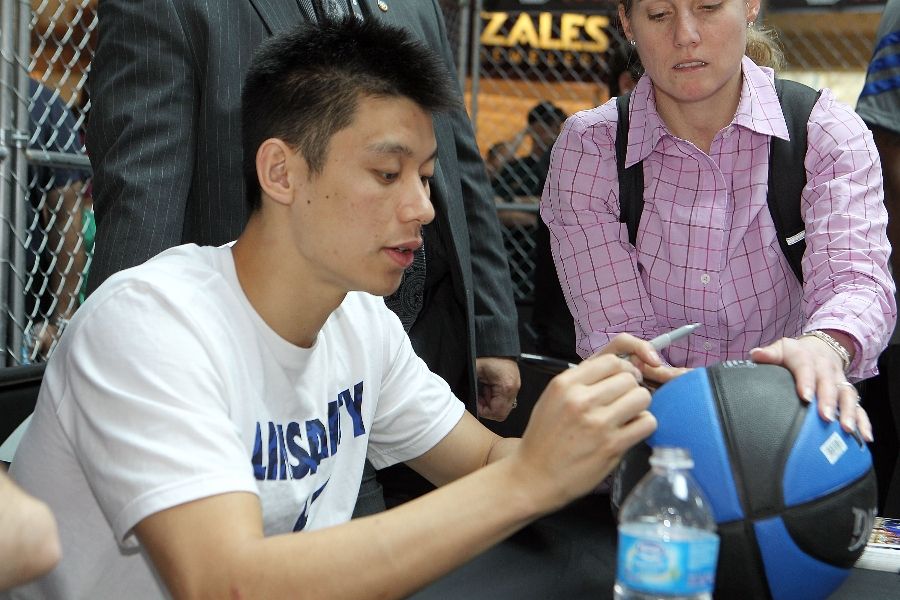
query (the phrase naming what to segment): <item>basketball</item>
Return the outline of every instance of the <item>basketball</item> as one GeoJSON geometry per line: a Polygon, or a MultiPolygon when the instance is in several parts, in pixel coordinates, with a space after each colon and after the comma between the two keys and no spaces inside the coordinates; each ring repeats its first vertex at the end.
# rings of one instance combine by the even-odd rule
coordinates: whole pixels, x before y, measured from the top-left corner
{"type": "Polygon", "coordinates": [[[644,443],[628,452],[617,470],[611,495],[614,512],[649,468],[647,460],[652,446],[677,446],[689,449],[694,461],[693,474],[710,501],[721,542],[714,597],[718,599],[755,598],[789,599],[824,598],[842,584],[864,549],[876,511],[876,483],[870,454],[863,440],[843,431],[837,421],[827,423],[817,415],[815,403],[807,404],[798,397],[792,375],[782,367],[743,361],[729,361],[706,368],[695,369],[663,385],[654,393],[650,408],[658,421],[658,430],[644,443]]]}

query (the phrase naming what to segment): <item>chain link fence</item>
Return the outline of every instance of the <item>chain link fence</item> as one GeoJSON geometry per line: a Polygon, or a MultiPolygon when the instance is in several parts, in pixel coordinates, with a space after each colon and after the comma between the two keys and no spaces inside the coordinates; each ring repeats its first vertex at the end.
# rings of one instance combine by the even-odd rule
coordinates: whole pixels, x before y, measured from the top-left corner
{"type": "Polygon", "coordinates": [[[877,27],[884,4],[867,1],[844,1],[811,6],[800,0],[771,2],[768,11],[764,13],[763,22],[775,31],[784,48],[787,64],[782,76],[805,83],[816,88],[828,87],[834,91],[838,99],[853,107],[864,83],[866,69],[871,58],[877,27]]]}
{"type": "Polygon", "coordinates": [[[520,332],[525,350],[541,350],[532,346],[535,335],[529,319],[535,291],[535,265],[538,252],[549,252],[549,247],[538,247],[539,202],[549,162],[549,152],[565,119],[575,112],[602,104],[618,86],[618,72],[628,73],[628,55],[624,50],[623,37],[615,25],[615,3],[602,1],[574,3],[571,8],[560,2],[531,2],[475,0],[473,10],[473,30],[467,91],[478,140],[492,182],[520,318],[520,332]]]}
{"type": "Polygon", "coordinates": [[[0,172],[0,281],[4,311],[0,324],[4,365],[24,364],[44,359],[54,347],[64,326],[81,301],[81,291],[89,265],[93,222],[90,195],[90,164],[84,153],[83,136],[89,105],[85,87],[92,55],[92,33],[96,26],[96,0],[34,0],[30,2],[2,0],[0,83],[0,130],[2,137],[0,172]]]}
{"type": "MultiPolygon", "coordinates": [[[[82,140],[90,109],[87,84],[97,27],[97,0],[0,0],[0,276],[0,296],[4,300],[0,329],[5,366],[45,359],[78,303],[90,262],[93,234],[89,165],[82,140]]],[[[546,168],[546,156],[564,116],[603,103],[628,81],[629,54],[617,25],[615,2],[606,0],[440,0],[456,59],[456,65],[496,195],[517,301],[524,307],[532,301],[538,201],[546,168]]],[[[789,61],[788,77],[834,89],[841,100],[853,105],[862,83],[882,5],[866,1],[838,0],[830,5],[809,6],[805,0],[777,0],[766,5],[761,22],[777,30],[789,61]]]]}

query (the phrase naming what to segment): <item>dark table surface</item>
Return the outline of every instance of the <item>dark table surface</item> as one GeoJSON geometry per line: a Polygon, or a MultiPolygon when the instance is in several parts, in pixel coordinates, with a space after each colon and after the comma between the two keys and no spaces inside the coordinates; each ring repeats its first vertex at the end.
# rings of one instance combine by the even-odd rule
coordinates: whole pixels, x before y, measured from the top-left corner
{"type": "MultiPolygon", "coordinates": [[[[616,545],[616,528],[607,497],[592,495],[578,501],[561,511],[542,519],[413,596],[413,600],[454,600],[458,599],[523,600],[537,599],[594,600],[611,599],[615,575],[616,545]]],[[[853,569],[847,581],[831,595],[830,600],[900,600],[900,575],[867,569],[853,569]]]]}

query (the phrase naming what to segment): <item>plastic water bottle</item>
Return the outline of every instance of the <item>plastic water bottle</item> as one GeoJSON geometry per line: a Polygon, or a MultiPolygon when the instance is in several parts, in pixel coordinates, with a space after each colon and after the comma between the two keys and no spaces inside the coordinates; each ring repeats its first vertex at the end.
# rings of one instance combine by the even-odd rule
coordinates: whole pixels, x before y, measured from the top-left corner
{"type": "Polygon", "coordinates": [[[615,600],[710,600],[714,585],[719,545],[715,522],[709,503],[690,471],[693,461],[687,449],[658,446],[650,459],[651,470],[632,491],[623,504],[619,513],[617,574],[614,592],[615,600]]]}

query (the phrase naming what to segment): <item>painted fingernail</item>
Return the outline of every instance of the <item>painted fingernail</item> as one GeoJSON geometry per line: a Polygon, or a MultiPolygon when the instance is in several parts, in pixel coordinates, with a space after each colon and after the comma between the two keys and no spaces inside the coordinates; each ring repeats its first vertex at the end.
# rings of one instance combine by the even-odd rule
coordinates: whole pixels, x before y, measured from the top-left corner
{"type": "Polygon", "coordinates": [[[803,400],[808,403],[812,401],[814,393],[812,387],[806,387],[803,389],[802,398],[803,400]]]}
{"type": "Polygon", "coordinates": [[[823,416],[825,420],[830,422],[834,421],[834,409],[831,407],[825,407],[823,410],[823,416]]]}
{"type": "Polygon", "coordinates": [[[660,357],[657,352],[653,351],[650,352],[650,357],[654,360],[658,362],[661,362],[660,357]]]}
{"type": "Polygon", "coordinates": [[[848,419],[842,421],[842,426],[846,429],[844,430],[853,431],[854,427],[854,423],[852,420],[848,419]]]}
{"type": "Polygon", "coordinates": [[[751,348],[750,353],[756,352],[762,350],[760,349],[762,348],[756,347],[752,349],[751,348]]]}

